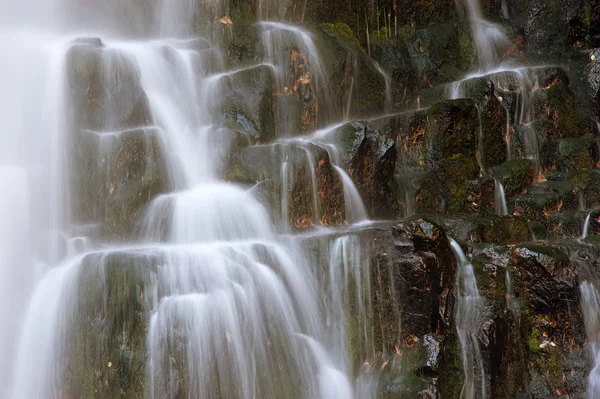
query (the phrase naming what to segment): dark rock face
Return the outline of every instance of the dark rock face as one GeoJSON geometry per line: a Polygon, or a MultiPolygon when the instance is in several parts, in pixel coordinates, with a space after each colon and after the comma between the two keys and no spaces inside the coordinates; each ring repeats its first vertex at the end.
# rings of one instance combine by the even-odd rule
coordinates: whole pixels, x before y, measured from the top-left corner
{"type": "Polygon", "coordinates": [[[230,166],[229,178],[235,181],[246,183],[269,182],[268,205],[275,215],[281,215],[288,218],[282,222],[299,229],[305,229],[315,224],[332,225],[344,224],[345,218],[343,186],[331,163],[329,155],[325,149],[309,143],[290,142],[244,148],[234,157],[230,166]],[[312,191],[315,184],[316,193],[312,191]]]}
{"type": "MultiPolygon", "coordinates": [[[[324,83],[330,88],[333,99],[341,99],[340,107],[343,115],[347,118],[357,119],[383,113],[386,109],[386,78],[378,68],[375,63],[359,45],[357,40],[353,33],[347,25],[338,23],[339,24],[322,24],[319,36],[319,44],[322,49],[323,59],[327,68],[329,82],[338,82],[338,84],[324,83]]],[[[321,103],[322,112],[329,112],[322,109],[332,105],[321,103]]]]}
{"type": "Polygon", "coordinates": [[[477,144],[477,110],[472,100],[454,100],[440,103],[427,109],[428,120],[425,132],[425,165],[429,175],[417,193],[417,209],[421,212],[436,212],[440,214],[460,214],[465,212],[468,182],[478,176],[477,162],[475,157],[477,144]]]}
{"type": "Polygon", "coordinates": [[[218,83],[220,92],[224,92],[222,102],[217,107],[222,113],[225,123],[231,127],[245,132],[254,137],[257,143],[266,142],[275,139],[275,127],[273,111],[273,103],[274,81],[272,67],[265,65],[260,65],[235,71],[219,79],[218,83]]]}
{"type": "MultiPolygon", "coordinates": [[[[506,246],[495,244],[474,244],[468,248],[480,294],[485,297],[479,338],[490,397],[507,398],[524,397],[543,398],[558,392],[571,397],[584,397],[587,374],[591,366],[584,356],[585,332],[580,308],[577,273],[593,268],[596,257],[585,251],[571,259],[566,254],[578,249],[537,246],[506,246]]],[[[414,397],[419,392],[438,392],[443,398],[459,395],[463,382],[461,351],[454,327],[456,262],[450,250],[444,230],[431,222],[420,219],[363,233],[372,242],[371,257],[376,281],[385,286],[378,289],[376,309],[387,316],[380,327],[389,341],[383,348],[396,346],[395,356],[408,357],[412,363],[401,372],[393,369],[382,372],[381,389],[384,397],[414,397]],[[400,331],[395,324],[396,316],[402,321],[400,331]],[[436,377],[437,383],[429,378],[436,377]]]]}
{"type": "Polygon", "coordinates": [[[326,140],[339,145],[341,165],[348,173],[356,185],[370,216],[376,218],[394,218],[398,213],[398,205],[396,201],[396,194],[393,182],[393,176],[397,154],[396,143],[382,134],[367,122],[351,122],[336,129],[328,134],[326,140]]]}

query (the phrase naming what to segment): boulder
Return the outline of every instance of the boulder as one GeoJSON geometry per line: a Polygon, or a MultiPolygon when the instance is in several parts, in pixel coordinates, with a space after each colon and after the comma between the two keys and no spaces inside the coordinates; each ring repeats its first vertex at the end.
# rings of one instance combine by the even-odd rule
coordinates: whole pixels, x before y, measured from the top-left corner
{"type": "Polygon", "coordinates": [[[156,273],[154,266],[158,260],[153,255],[123,251],[87,255],[82,261],[76,287],[78,302],[74,313],[67,322],[70,327],[64,354],[66,367],[62,393],[72,397],[92,397],[97,395],[111,397],[123,395],[129,397],[142,398],[145,393],[145,367],[147,360],[147,330],[151,314],[149,309],[151,293],[147,291],[147,284],[156,273]]]}
{"type": "Polygon", "coordinates": [[[329,155],[325,148],[307,142],[291,141],[243,148],[233,157],[228,179],[243,183],[269,182],[270,192],[264,194],[269,198],[266,204],[275,214],[288,219],[279,222],[299,229],[305,229],[316,224],[331,225],[339,225],[345,222],[344,196],[342,183],[330,160],[329,155]],[[314,186],[317,192],[312,192],[314,186]]]}
{"type": "Polygon", "coordinates": [[[261,65],[249,67],[227,73],[220,77],[214,88],[222,93],[222,98],[216,108],[221,114],[226,126],[243,131],[254,137],[257,143],[272,141],[275,137],[275,127],[273,109],[274,73],[271,66],[261,65]]]}
{"type": "Polygon", "coordinates": [[[165,191],[169,185],[165,171],[166,166],[160,150],[158,132],[152,128],[127,130],[116,134],[106,133],[95,133],[88,131],[81,131],[75,138],[73,152],[73,171],[74,187],[78,188],[76,208],[76,219],[87,222],[93,221],[103,223],[105,236],[111,239],[122,240],[134,232],[135,225],[145,208],[155,196],[165,191]]]}
{"type": "Polygon", "coordinates": [[[107,48],[98,40],[76,41],[68,51],[66,57],[69,72],[67,78],[69,103],[74,105],[70,117],[72,128],[74,132],[84,129],[95,131],[115,131],[149,125],[151,120],[146,96],[141,85],[140,73],[135,62],[124,53],[117,49],[107,48]]]}
{"type": "Polygon", "coordinates": [[[356,186],[370,216],[374,218],[395,218],[398,214],[398,206],[394,180],[394,173],[397,154],[396,143],[391,139],[382,134],[367,122],[355,121],[343,125],[328,132],[323,139],[327,142],[332,143],[337,146],[340,156],[340,166],[346,170],[356,186]]]}

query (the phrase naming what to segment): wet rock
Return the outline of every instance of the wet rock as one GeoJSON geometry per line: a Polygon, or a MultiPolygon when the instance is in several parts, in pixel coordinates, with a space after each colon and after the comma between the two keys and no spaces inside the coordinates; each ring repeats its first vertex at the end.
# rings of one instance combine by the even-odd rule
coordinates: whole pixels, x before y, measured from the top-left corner
{"type": "MultiPolygon", "coordinates": [[[[340,116],[344,115],[346,119],[357,119],[384,113],[386,109],[386,78],[378,68],[375,63],[358,44],[357,40],[348,26],[344,24],[323,24],[319,33],[319,44],[328,75],[328,83],[323,83],[329,86],[333,99],[340,99],[340,116]]],[[[331,107],[331,104],[323,104],[319,107],[331,107]]]]}
{"type": "Polygon", "coordinates": [[[553,81],[543,88],[537,89],[533,95],[534,113],[536,119],[552,121],[552,125],[561,138],[592,137],[595,129],[591,120],[579,110],[576,104],[573,92],[569,87],[567,82],[559,81],[553,81]]]}
{"type": "Polygon", "coordinates": [[[507,149],[504,136],[507,134],[506,129],[506,112],[502,105],[496,96],[494,84],[488,78],[473,78],[453,84],[456,88],[460,98],[470,98],[474,100],[479,113],[480,123],[478,135],[478,156],[482,167],[486,170],[504,162],[507,155],[507,149]]]}
{"type": "Polygon", "coordinates": [[[291,95],[281,95],[274,98],[274,105],[275,111],[274,113],[276,130],[278,137],[288,137],[293,136],[303,131],[302,119],[303,107],[302,101],[297,96],[291,95]]]}
{"type": "Polygon", "coordinates": [[[435,377],[445,368],[440,363],[439,355],[444,350],[443,337],[448,330],[451,305],[447,299],[453,283],[453,272],[455,265],[444,231],[433,223],[421,218],[392,226],[364,232],[364,237],[371,242],[371,264],[374,301],[377,346],[383,349],[383,359],[386,363],[382,370],[380,391],[383,397],[414,397],[421,392],[435,392],[435,377]],[[394,322],[402,319],[402,329],[394,322]]]}
{"type": "Polygon", "coordinates": [[[495,182],[493,178],[487,177],[469,181],[467,184],[466,211],[469,215],[477,215],[482,216],[493,215],[496,213],[495,182]]]}
{"type": "Polygon", "coordinates": [[[244,183],[268,182],[272,190],[267,204],[275,215],[280,215],[287,219],[280,222],[299,229],[304,229],[316,224],[331,225],[344,224],[345,216],[343,186],[330,160],[329,155],[325,149],[309,143],[292,141],[244,148],[233,159],[229,169],[236,173],[228,176],[233,181],[244,183]],[[313,193],[313,183],[317,191],[313,193]]]}
{"type": "Polygon", "coordinates": [[[576,170],[569,172],[568,177],[575,188],[580,190],[583,202],[582,207],[588,209],[596,207],[600,204],[600,171],[596,170],[576,170]]]}
{"type": "Polygon", "coordinates": [[[233,23],[228,29],[230,34],[225,37],[229,66],[234,69],[246,67],[255,64],[259,61],[259,57],[257,53],[257,45],[260,39],[260,32],[256,23],[258,19],[255,14],[256,10],[252,5],[246,2],[236,1],[232,1],[230,5],[230,16],[233,23]]]}
{"type": "Polygon", "coordinates": [[[570,396],[582,397],[587,367],[567,367],[573,356],[580,356],[585,338],[581,313],[579,309],[579,294],[576,275],[567,255],[558,248],[529,246],[514,249],[513,264],[515,268],[515,297],[519,298],[523,307],[523,318],[521,328],[524,340],[527,344],[526,351],[531,362],[528,369],[530,393],[534,398],[541,398],[548,392],[562,391],[570,396]],[[571,378],[567,380],[562,376],[571,373],[571,378]]]}
{"type": "Polygon", "coordinates": [[[123,239],[133,231],[136,222],[148,203],[157,195],[165,191],[168,187],[164,161],[159,146],[157,132],[153,128],[128,130],[115,134],[98,134],[87,131],[80,132],[76,137],[73,153],[74,173],[73,178],[78,189],[76,215],[78,219],[87,222],[91,221],[104,222],[104,235],[112,239],[123,239]]]}
{"type": "Polygon", "coordinates": [[[77,279],[78,304],[72,317],[69,321],[71,326],[65,349],[66,369],[63,393],[75,397],[92,397],[96,395],[111,397],[123,395],[130,397],[142,397],[145,392],[145,365],[147,360],[146,337],[150,314],[146,298],[152,295],[146,289],[146,284],[156,272],[152,266],[157,260],[153,256],[128,252],[113,252],[102,254],[87,255],[82,262],[81,271],[77,279]]]}
{"type": "Polygon", "coordinates": [[[425,178],[417,193],[417,208],[418,212],[438,213],[442,215],[456,215],[465,213],[468,205],[468,182],[476,178],[479,170],[476,160],[477,132],[477,110],[472,100],[453,100],[439,103],[427,109],[427,123],[425,131],[425,166],[430,175],[425,178]]]}
{"type": "Polygon", "coordinates": [[[440,100],[439,96],[425,93],[428,89],[445,83],[449,83],[460,79],[469,71],[476,67],[476,51],[471,36],[468,24],[457,24],[446,23],[433,25],[417,30],[408,42],[407,46],[411,59],[412,66],[421,82],[423,105],[429,105],[440,100]],[[425,98],[433,98],[432,103],[425,98]]]}
{"type": "Polygon", "coordinates": [[[499,179],[503,186],[505,191],[505,195],[510,198],[521,193],[534,183],[534,181],[536,174],[532,164],[526,160],[513,160],[515,161],[510,161],[496,167],[494,171],[494,176],[499,179]]]}
{"type": "Polygon", "coordinates": [[[106,48],[95,40],[86,40],[85,43],[79,43],[72,46],[66,56],[68,68],[68,94],[71,104],[75,105],[70,117],[74,131],[85,129],[96,131],[117,131],[125,129],[149,125],[150,118],[146,95],[141,86],[140,73],[135,63],[119,50],[106,48]]]}
{"type": "Polygon", "coordinates": [[[407,168],[421,167],[425,165],[425,134],[427,126],[427,115],[425,111],[409,111],[401,113],[369,120],[371,124],[386,136],[396,141],[397,152],[398,154],[396,163],[398,167],[402,169],[407,168]]]}
{"type": "Polygon", "coordinates": [[[129,235],[134,231],[135,223],[141,215],[148,203],[157,195],[165,191],[168,187],[168,182],[165,173],[165,165],[159,147],[156,132],[141,129],[121,133],[113,154],[110,158],[110,168],[106,201],[105,230],[111,235],[122,237],[129,235]]]}
{"type": "MultiPolygon", "coordinates": [[[[396,41],[388,40],[373,44],[371,54],[379,64],[383,70],[387,71],[390,76],[391,82],[391,92],[393,109],[409,109],[415,107],[423,85],[422,78],[418,70],[413,67],[413,60],[406,43],[400,43],[396,41]]],[[[407,32],[412,36],[413,32],[407,32]]]]}
{"type": "Polygon", "coordinates": [[[371,125],[365,122],[350,122],[328,133],[325,140],[339,145],[341,166],[346,170],[354,182],[360,194],[370,216],[376,218],[395,218],[398,214],[398,206],[394,182],[394,174],[397,152],[396,143],[383,135],[371,125]]]}
{"type": "Polygon", "coordinates": [[[223,113],[224,121],[230,127],[244,131],[255,136],[257,142],[267,142],[275,138],[273,107],[274,80],[272,67],[265,65],[258,65],[229,73],[220,78],[218,84],[219,90],[223,91],[223,100],[219,107],[223,113]]]}
{"type": "Polygon", "coordinates": [[[562,139],[559,144],[559,161],[560,169],[567,172],[576,169],[580,170],[591,169],[596,166],[596,162],[594,158],[594,151],[598,156],[598,142],[590,139],[562,139]]]}
{"type": "Polygon", "coordinates": [[[477,145],[477,110],[473,101],[464,99],[465,100],[452,100],[441,102],[430,107],[427,111],[428,124],[425,137],[426,145],[426,164],[433,168],[440,162],[449,161],[463,157],[466,158],[474,158],[477,145]]]}

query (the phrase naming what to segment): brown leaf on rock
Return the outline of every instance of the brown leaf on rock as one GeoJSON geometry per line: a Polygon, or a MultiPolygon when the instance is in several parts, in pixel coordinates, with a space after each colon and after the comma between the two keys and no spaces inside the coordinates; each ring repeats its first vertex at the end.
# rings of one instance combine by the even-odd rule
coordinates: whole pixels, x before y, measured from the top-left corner
{"type": "Polygon", "coordinates": [[[233,23],[231,19],[227,16],[223,16],[217,21],[223,25],[229,26],[233,25],[233,23]]]}

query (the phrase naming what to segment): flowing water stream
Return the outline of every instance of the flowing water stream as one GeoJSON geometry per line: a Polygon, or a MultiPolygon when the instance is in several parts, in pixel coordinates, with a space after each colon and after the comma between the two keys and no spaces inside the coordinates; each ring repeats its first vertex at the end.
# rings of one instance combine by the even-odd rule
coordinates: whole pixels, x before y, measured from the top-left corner
{"type": "MultiPolygon", "coordinates": [[[[123,304],[135,298],[136,309],[125,307],[118,312],[137,312],[145,326],[145,354],[130,353],[131,359],[143,356],[145,396],[155,398],[175,397],[280,398],[285,397],[366,398],[374,387],[357,380],[346,351],[345,316],[347,301],[356,301],[360,321],[368,321],[370,297],[359,290],[370,271],[351,236],[335,240],[331,249],[329,281],[330,304],[324,310],[317,278],[301,247],[293,240],[281,240],[273,230],[271,217],[250,191],[220,179],[220,165],[233,139],[216,121],[213,108],[222,100],[225,83],[241,71],[224,71],[221,54],[210,38],[191,40],[192,25],[204,16],[195,14],[196,1],[129,2],[121,9],[118,2],[75,4],[66,1],[51,8],[68,22],[60,24],[48,19],[49,30],[40,33],[20,32],[16,26],[0,30],[0,49],[8,61],[0,66],[2,89],[0,113],[10,134],[0,150],[0,183],[7,191],[0,203],[11,219],[1,227],[0,305],[2,366],[0,396],[14,399],[60,397],[65,384],[73,378],[69,361],[79,326],[88,325],[78,316],[85,310],[88,281],[102,287],[99,306],[108,312],[119,294],[112,285],[115,273],[129,276],[131,287],[124,291],[123,304]],[[138,241],[104,244],[93,227],[70,220],[70,172],[64,152],[70,140],[93,139],[106,176],[113,173],[106,159],[118,141],[135,133],[143,136],[148,149],[156,139],[165,164],[168,191],[154,198],[143,216],[138,241]],[[90,53],[102,103],[99,115],[72,100],[69,93],[79,89],[71,71],[90,53]],[[98,14],[86,31],[77,21],[81,8],[98,14]],[[131,121],[124,116],[140,104],[147,109],[147,116],[131,121]]],[[[307,47],[314,84],[321,79],[320,60],[310,38],[297,28],[271,22],[263,24],[268,67],[287,68],[288,59],[280,57],[283,36],[291,32],[296,45],[307,47]]],[[[334,166],[342,181],[350,223],[368,220],[358,191],[345,170],[334,166]]],[[[319,92],[321,124],[333,119],[340,106],[319,92]]],[[[362,326],[362,348],[373,344],[367,323],[362,326]]],[[[16,15],[26,15],[31,4],[7,8],[16,15]]],[[[133,350],[128,340],[119,343],[122,353],[133,350]]],[[[285,161],[281,169],[283,184],[289,184],[285,161]]],[[[314,155],[307,149],[306,158],[314,170],[314,155]]],[[[282,73],[276,73],[279,86],[286,86],[282,73]]],[[[214,10],[227,4],[207,2],[214,10]]],[[[109,185],[109,193],[121,188],[109,185]]],[[[362,354],[371,356],[373,347],[362,354]]],[[[314,199],[315,218],[319,213],[314,199]]],[[[90,83],[88,94],[96,88],[90,83]]]]}
{"type": "Polygon", "coordinates": [[[479,333],[480,326],[481,310],[484,304],[484,299],[479,293],[472,263],[468,261],[459,244],[450,237],[450,246],[458,261],[458,268],[455,286],[456,292],[456,301],[455,320],[458,337],[461,345],[464,377],[463,386],[461,392],[461,399],[486,398],[486,377],[480,344],[479,333]]]}

